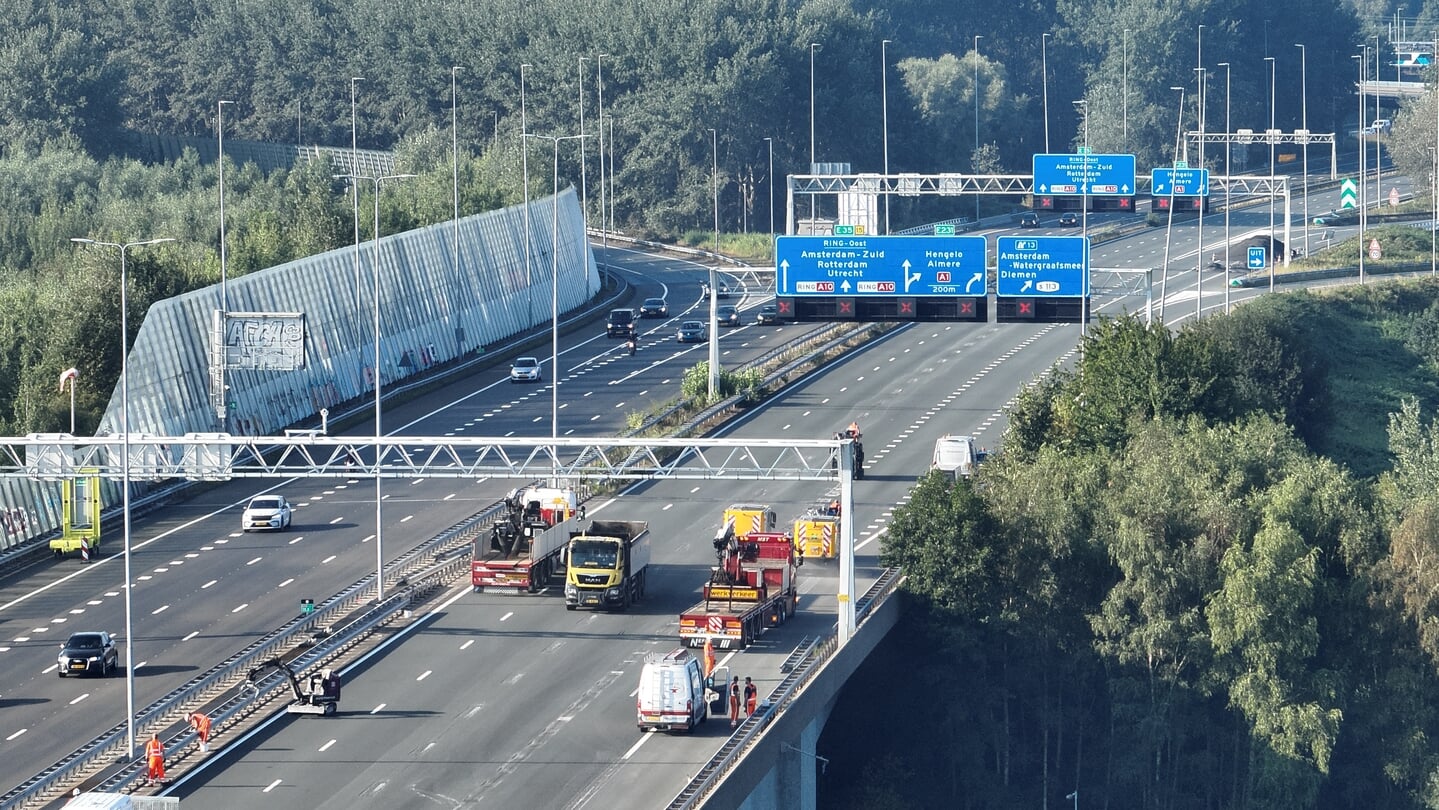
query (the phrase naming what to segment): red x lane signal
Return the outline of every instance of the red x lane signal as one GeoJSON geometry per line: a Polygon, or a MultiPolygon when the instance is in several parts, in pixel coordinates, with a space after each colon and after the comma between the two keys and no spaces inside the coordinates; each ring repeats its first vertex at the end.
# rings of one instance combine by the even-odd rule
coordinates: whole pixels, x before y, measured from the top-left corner
{"type": "Polygon", "coordinates": [[[973,316],[976,314],[975,309],[975,301],[972,299],[962,299],[959,303],[959,311],[961,316],[973,316]]]}

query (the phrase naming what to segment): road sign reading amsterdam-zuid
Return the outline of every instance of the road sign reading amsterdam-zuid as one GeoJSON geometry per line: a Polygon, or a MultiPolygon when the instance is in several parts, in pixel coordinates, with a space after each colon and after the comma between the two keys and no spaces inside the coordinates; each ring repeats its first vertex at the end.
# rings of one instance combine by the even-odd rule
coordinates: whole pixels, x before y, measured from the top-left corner
{"type": "Polygon", "coordinates": [[[1029,237],[999,236],[997,244],[997,281],[996,292],[998,296],[1069,297],[1087,297],[1089,293],[1088,275],[1088,238],[1081,236],[1047,236],[1029,237]]]}
{"type": "Polygon", "coordinates": [[[1129,196],[1136,192],[1134,155],[1102,154],[1033,154],[1033,189],[1036,194],[1054,195],[1129,196]]]}
{"type": "Polygon", "coordinates": [[[776,296],[981,296],[986,294],[986,239],[982,236],[780,236],[776,248],[776,296]]]}

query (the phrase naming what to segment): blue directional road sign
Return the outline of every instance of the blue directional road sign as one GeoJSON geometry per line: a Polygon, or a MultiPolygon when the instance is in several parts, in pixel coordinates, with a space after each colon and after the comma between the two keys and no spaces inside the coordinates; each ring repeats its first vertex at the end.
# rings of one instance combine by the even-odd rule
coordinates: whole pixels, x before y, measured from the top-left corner
{"type": "Polygon", "coordinates": [[[777,296],[980,296],[986,294],[986,238],[981,236],[903,236],[847,235],[843,236],[780,236],[776,248],[777,296]]]}
{"type": "Polygon", "coordinates": [[[1262,270],[1266,268],[1267,264],[1267,253],[1265,248],[1261,246],[1253,246],[1248,248],[1247,257],[1247,269],[1254,270],[1262,270]]]}
{"type": "Polygon", "coordinates": [[[999,236],[998,241],[996,292],[998,296],[1067,297],[1087,297],[1089,293],[1088,272],[1088,238],[1081,236],[1045,236],[1029,237],[999,236]]]}
{"type": "Polygon", "coordinates": [[[1100,154],[1035,154],[1032,161],[1033,171],[1033,189],[1036,194],[1054,195],[1128,196],[1136,192],[1134,155],[1100,154]]]}
{"type": "Polygon", "coordinates": [[[1151,178],[1151,193],[1156,196],[1195,197],[1209,197],[1209,173],[1207,169],[1172,168],[1153,168],[1151,178]]]}

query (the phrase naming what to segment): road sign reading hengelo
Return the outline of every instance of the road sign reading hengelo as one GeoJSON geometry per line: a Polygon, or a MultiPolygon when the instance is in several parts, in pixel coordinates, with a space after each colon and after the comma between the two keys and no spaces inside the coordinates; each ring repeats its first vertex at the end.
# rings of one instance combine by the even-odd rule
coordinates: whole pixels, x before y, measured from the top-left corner
{"type": "Polygon", "coordinates": [[[979,296],[986,295],[986,239],[981,236],[780,236],[776,248],[777,296],[979,296]]]}
{"type": "Polygon", "coordinates": [[[1151,176],[1151,193],[1156,196],[1195,197],[1207,197],[1209,193],[1209,173],[1207,169],[1176,168],[1153,168],[1151,176]]]}
{"type": "Polygon", "coordinates": [[[1000,236],[998,240],[996,292],[998,296],[1065,297],[1085,297],[1089,296],[1088,239],[1082,236],[1050,236],[1028,237],[1000,236]]]}
{"type": "Polygon", "coordinates": [[[1113,196],[1128,196],[1136,192],[1134,155],[1098,154],[1060,155],[1046,154],[1035,154],[1032,161],[1033,173],[1033,189],[1036,194],[1113,196]]]}

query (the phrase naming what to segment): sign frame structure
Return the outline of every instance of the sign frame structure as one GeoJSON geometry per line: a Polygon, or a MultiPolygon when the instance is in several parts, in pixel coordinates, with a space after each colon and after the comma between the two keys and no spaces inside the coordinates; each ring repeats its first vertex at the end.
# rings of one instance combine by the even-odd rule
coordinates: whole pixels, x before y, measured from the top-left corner
{"type": "Polygon", "coordinates": [[[1201,168],[1167,167],[1156,167],[1151,170],[1151,192],[1152,196],[1193,197],[1208,197],[1210,193],[1209,186],[1209,170],[1201,168]]]}
{"type": "Polygon", "coordinates": [[[1089,273],[1089,240],[1087,236],[998,236],[996,252],[996,296],[1000,298],[1021,297],[1046,298],[1089,298],[1091,293],[1089,273]],[[1079,267],[1057,267],[1027,266],[1046,262],[1070,264],[1077,261],[1079,267]],[[1059,278],[1045,277],[1061,273],[1066,274],[1059,278]],[[1055,256],[1049,251],[1061,250],[1061,255],[1055,256]],[[1026,254],[1042,254],[1043,258],[1036,258],[1026,254]],[[1077,247],[1079,252],[1077,256],[1072,251],[1077,247]]]}
{"type": "Polygon", "coordinates": [[[1136,194],[1135,155],[1085,153],[1081,154],[1035,154],[1032,158],[1032,192],[1037,195],[1066,196],[1130,196],[1136,194]]]}
{"type": "Polygon", "coordinates": [[[987,295],[987,241],[984,236],[878,235],[846,236],[779,236],[776,241],[776,297],[793,298],[835,297],[881,298],[896,297],[978,297],[987,295]]]}

